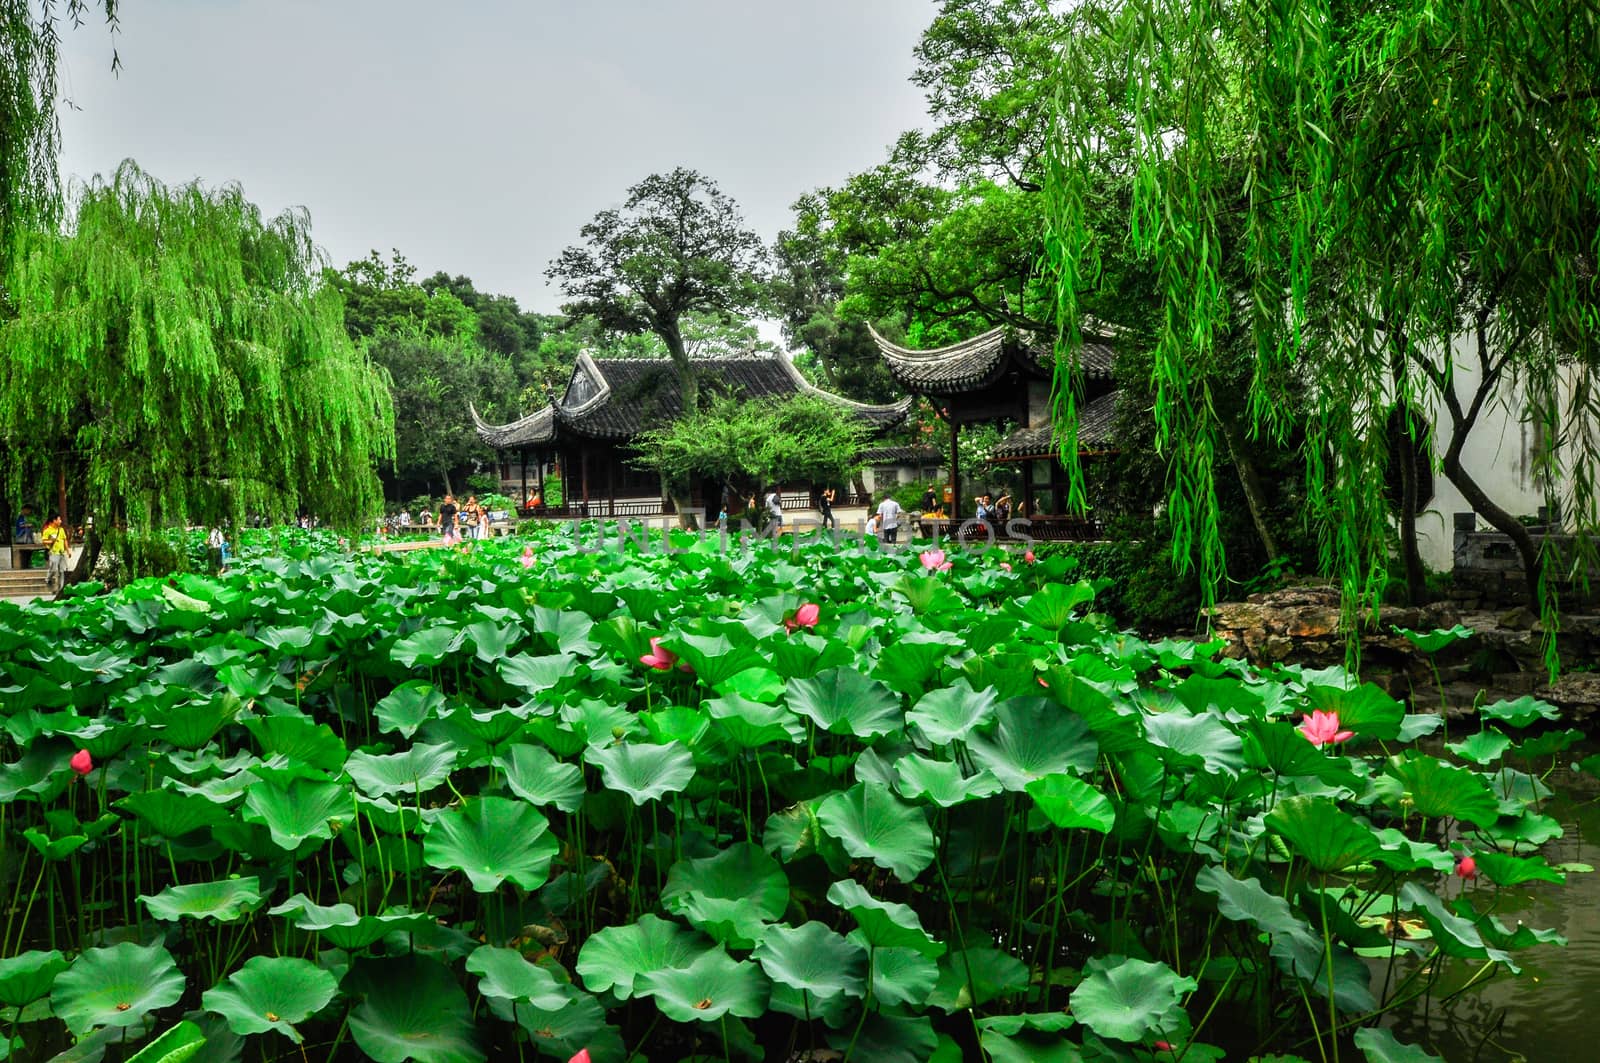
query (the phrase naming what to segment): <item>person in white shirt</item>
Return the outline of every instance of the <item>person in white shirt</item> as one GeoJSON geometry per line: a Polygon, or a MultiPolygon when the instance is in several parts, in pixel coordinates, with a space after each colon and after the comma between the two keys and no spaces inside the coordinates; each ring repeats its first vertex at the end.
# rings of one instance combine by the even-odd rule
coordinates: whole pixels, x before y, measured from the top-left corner
{"type": "Polygon", "coordinates": [[[897,543],[898,527],[902,509],[892,496],[885,496],[877,510],[877,515],[879,519],[879,530],[882,541],[892,544],[897,543]]]}
{"type": "Polygon", "coordinates": [[[765,501],[768,517],[767,534],[775,538],[781,531],[783,520],[783,510],[778,489],[774,486],[766,496],[765,501]]]}

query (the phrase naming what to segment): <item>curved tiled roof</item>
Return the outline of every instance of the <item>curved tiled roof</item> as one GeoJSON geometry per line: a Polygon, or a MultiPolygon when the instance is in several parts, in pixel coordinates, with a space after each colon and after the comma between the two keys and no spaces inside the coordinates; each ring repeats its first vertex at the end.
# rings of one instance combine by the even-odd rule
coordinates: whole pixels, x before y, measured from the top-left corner
{"type": "MultiPolygon", "coordinates": [[[[565,394],[557,403],[509,425],[489,426],[474,416],[479,437],[491,447],[502,448],[548,443],[563,431],[595,439],[626,439],[681,415],[683,406],[677,374],[669,359],[594,359],[586,353],[580,354],[565,394]]],[[[834,404],[875,430],[892,427],[904,419],[912,403],[911,397],[890,405],[863,404],[817,388],[804,378],[787,356],[692,359],[702,393],[725,394],[744,399],[809,394],[834,404]]]]}
{"type": "MultiPolygon", "coordinates": [[[[890,342],[868,326],[892,377],[916,393],[944,395],[975,391],[994,383],[1004,372],[1009,361],[1013,361],[1031,375],[1047,377],[1053,373],[1054,346],[1032,338],[1022,343],[1001,326],[964,341],[940,348],[917,350],[890,342]]],[[[1115,351],[1107,338],[1086,332],[1078,357],[1084,376],[1090,379],[1111,379],[1115,351]]]]}
{"type": "Polygon", "coordinates": [[[469,406],[476,430],[480,438],[491,447],[498,449],[547,443],[554,438],[554,407],[546,406],[514,422],[504,425],[494,426],[484,421],[473,406],[469,406]]]}
{"type": "Polygon", "coordinates": [[[870,464],[930,465],[938,463],[943,460],[943,455],[936,448],[924,446],[885,446],[862,450],[857,456],[860,461],[870,464]]]}
{"type": "MultiPolygon", "coordinates": [[[[1116,410],[1121,394],[1121,390],[1113,390],[1080,407],[1078,411],[1078,446],[1080,451],[1115,449],[1114,431],[1116,410]]],[[[992,460],[1019,460],[1038,457],[1053,457],[1059,452],[1053,424],[1048,424],[1036,427],[1019,429],[996,444],[991,453],[992,460]]]]}

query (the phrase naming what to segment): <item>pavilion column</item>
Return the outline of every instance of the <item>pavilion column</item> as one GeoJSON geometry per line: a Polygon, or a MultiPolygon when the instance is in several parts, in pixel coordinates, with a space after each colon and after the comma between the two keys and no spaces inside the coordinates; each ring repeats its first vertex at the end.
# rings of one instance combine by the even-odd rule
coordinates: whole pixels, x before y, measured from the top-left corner
{"type": "Polygon", "coordinates": [[[518,504],[513,509],[519,512],[527,508],[528,504],[528,451],[526,447],[521,447],[519,451],[521,462],[521,497],[518,504]]]}
{"type": "Polygon", "coordinates": [[[545,496],[545,459],[546,455],[542,450],[537,453],[537,474],[538,494],[541,506],[548,506],[545,496]]]}
{"type": "Polygon", "coordinates": [[[608,516],[614,517],[616,513],[615,471],[616,467],[615,455],[609,455],[606,463],[607,477],[608,507],[608,516]]]}
{"type": "Polygon", "coordinates": [[[589,489],[589,458],[590,448],[586,445],[580,450],[580,471],[583,511],[583,516],[587,517],[589,513],[590,494],[589,489]]]}
{"type": "Polygon", "coordinates": [[[960,425],[952,407],[950,424],[952,435],[951,439],[950,462],[952,491],[949,518],[953,521],[959,520],[962,497],[958,449],[959,429],[960,425]]]}

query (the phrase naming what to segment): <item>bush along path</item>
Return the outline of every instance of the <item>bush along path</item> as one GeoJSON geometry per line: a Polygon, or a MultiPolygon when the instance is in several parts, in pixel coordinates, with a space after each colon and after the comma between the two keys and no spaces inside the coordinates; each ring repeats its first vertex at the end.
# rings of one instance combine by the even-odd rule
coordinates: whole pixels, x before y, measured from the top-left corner
{"type": "Polygon", "coordinates": [[[1,1057],[145,1060],[364,1059],[457,1063],[494,1059],[928,1061],[1426,1059],[1385,1030],[1384,1017],[1518,971],[1517,951],[1561,943],[1553,934],[1496,917],[1497,898],[1564,877],[1537,850],[1560,830],[1540,809],[1546,773],[1577,733],[1527,729],[1555,711],[1529,697],[1483,707],[1478,730],[1426,754],[1416,744],[1440,725],[1335,669],[1257,671],[1194,643],[1144,641],[1110,627],[1065,558],[900,552],[820,543],[722,553],[712,541],[668,553],[550,532],[461,551],[354,557],[315,535],[242,560],[223,578],[184,576],[0,612],[0,1033],[1,1057]]]}

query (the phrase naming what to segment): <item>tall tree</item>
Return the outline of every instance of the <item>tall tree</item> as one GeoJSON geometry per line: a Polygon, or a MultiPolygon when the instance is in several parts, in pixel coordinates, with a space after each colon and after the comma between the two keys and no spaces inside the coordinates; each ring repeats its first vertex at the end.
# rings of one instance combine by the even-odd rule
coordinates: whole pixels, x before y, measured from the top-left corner
{"type": "Polygon", "coordinates": [[[71,452],[82,465],[89,512],[141,526],[311,509],[331,520],[352,523],[377,511],[379,497],[373,459],[393,453],[393,421],[386,380],[345,335],[338,293],[319,283],[318,258],[303,211],[265,218],[236,185],[166,187],[128,162],[110,180],[96,179],[74,193],[69,231],[26,231],[9,293],[14,316],[0,324],[0,429],[15,475],[38,478],[58,454],[71,452]]]}
{"type": "Polygon", "coordinates": [[[1209,410],[1217,337],[1234,312],[1249,316],[1256,341],[1250,404],[1258,433],[1275,433],[1285,389],[1303,380],[1311,402],[1308,487],[1323,524],[1324,563],[1342,579],[1348,609],[1376,602],[1387,577],[1388,518],[1382,491],[1389,409],[1443,406],[1454,433],[1442,470],[1487,520],[1517,543],[1531,590],[1553,610],[1542,576],[1554,562],[1463,464],[1460,451],[1487,407],[1510,400],[1556,444],[1537,456],[1539,481],[1552,496],[1560,492],[1580,534],[1579,565],[1591,558],[1600,462],[1600,271],[1594,239],[1599,215],[1600,23],[1590,5],[1540,2],[1509,9],[1494,0],[1465,0],[1442,9],[1426,0],[1374,0],[1344,4],[1242,0],[1174,5],[1157,0],[1107,0],[1075,9],[1076,29],[1064,42],[1056,160],[1048,184],[1063,308],[1076,306],[1076,281],[1098,249],[1081,204],[1086,175],[1103,167],[1108,145],[1123,144],[1136,195],[1128,234],[1157,260],[1164,313],[1156,345],[1157,418],[1174,463],[1173,508],[1184,537],[1215,544],[1215,495],[1210,468],[1217,428],[1209,410]],[[1243,311],[1231,306],[1221,260],[1230,218],[1240,228],[1239,252],[1251,267],[1243,311]],[[1109,134],[1103,94],[1108,78],[1123,89],[1124,138],[1109,134]]]}
{"type": "MultiPolygon", "coordinates": [[[[570,316],[592,316],[607,330],[628,334],[652,333],[661,340],[674,364],[686,413],[699,409],[699,389],[682,324],[691,312],[731,318],[759,311],[766,301],[764,249],[757,234],[745,228],[736,204],[709,179],[695,171],[679,167],[666,175],[651,175],[629,190],[623,208],[602,211],[579,231],[585,243],[566,248],[546,271],[572,301],[562,307],[570,316]]],[[[682,521],[691,521],[686,482],[668,483],[682,521]]]]}
{"type": "Polygon", "coordinates": [[[602,211],[579,231],[585,243],[566,248],[546,271],[572,301],[562,307],[570,317],[592,316],[606,329],[627,334],[652,333],[661,340],[674,364],[687,411],[698,407],[698,388],[683,331],[684,316],[695,313],[732,317],[755,313],[765,305],[765,255],[759,236],[745,228],[736,204],[704,175],[680,167],[665,175],[651,175],[630,189],[622,209],[602,211]]]}

